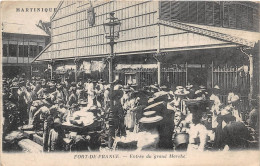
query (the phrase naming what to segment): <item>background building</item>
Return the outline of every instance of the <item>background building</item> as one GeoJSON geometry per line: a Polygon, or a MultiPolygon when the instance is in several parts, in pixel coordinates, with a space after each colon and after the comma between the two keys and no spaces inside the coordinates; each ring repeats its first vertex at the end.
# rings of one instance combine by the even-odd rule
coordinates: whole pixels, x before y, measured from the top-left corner
{"type": "MultiPolygon", "coordinates": [[[[3,50],[2,55],[3,77],[13,77],[25,73],[27,77],[31,75],[31,63],[34,58],[39,54],[50,41],[50,37],[44,31],[40,29],[36,26],[33,27],[20,24],[10,23],[3,23],[2,30],[2,46],[3,50]]],[[[33,64],[36,65],[38,64],[33,64]]]]}

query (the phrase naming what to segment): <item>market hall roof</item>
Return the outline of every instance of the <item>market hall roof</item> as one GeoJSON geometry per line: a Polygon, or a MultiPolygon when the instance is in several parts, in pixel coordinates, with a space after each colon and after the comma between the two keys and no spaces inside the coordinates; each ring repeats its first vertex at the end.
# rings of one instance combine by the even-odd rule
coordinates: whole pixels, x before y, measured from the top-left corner
{"type": "MultiPolygon", "coordinates": [[[[90,26],[88,22],[89,16],[88,10],[91,5],[87,2],[82,2],[78,3],[74,2],[65,1],[59,4],[58,8],[52,17],[52,44],[44,51],[39,54],[33,61],[40,61],[61,60],[79,58],[89,58],[102,57],[106,56],[110,53],[110,49],[105,38],[103,30],[103,24],[109,11],[116,11],[115,15],[122,23],[120,37],[115,48],[115,52],[118,56],[123,55],[150,53],[155,53],[159,47],[162,52],[171,51],[176,51],[198,49],[203,49],[244,46],[253,47],[256,40],[252,41],[246,38],[242,38],[239,34],[237,35],[230,32],[232,31],[237,32],[237,30],[225,28],[220,28],[218,29],[212,26],[207,26],[199,27],[199,25],[188,24],[175,21],[164,21],[158,19],[158,3],[149,1],[123,3],[114,1],[109,1],[94,5],[95,13],[95,26],[90,26]],[[160,24],[160,29],[158,32],[158,24],[160,24]],[[136,10],[138,9],[150,9],[148,10],[136,10]],[[158,36],[160,36],[160,41],[159,43],[158,36]]],[[[252,34],[250,31],[241,31],[246,36],[250,36],[247,34],[252,34]]],[[[258,36],[259,33],[254,33],[254,36],[258,36]]]]}
{"type": "Polygon", "coordinates": [[[37,35],[44,36],[50,36],[47,34],[41,29],[35,25],[34,26],[22,24],[11,23],[3,22],[2,25],[2,32],[6,33],[19,34],[37,35]]]}
{"type": "MultiPolygon", "coordinates": [[[[241,46],[254,47],[255,43],[260,39],[260,33],[254,32],[250,32],[246,31],[229,29],[225,28],[219,28],[208,26],[189,24],[182,23],[178,22],[174,22],[161,21],[160,19],[160,24],[161,24],[168,27],[172,29],[178,29],[184,32],[190,32],[194,35],[200,36],[197,42],[196,41],[193,43],[204,43],[200,45],[203,45],[212,44],[212,48],[216,47],[217,49],[218,43],[220,47],[225,46],[229,46],[233,44],[233,47],[241,45],[241,46]],[[209,43],[208,39],[212,40],[209,43]]],[[[46,49],[41,52],[33,61],[40,61],[45,60],[58,59],[58,57],[52,55],[51,50],[52,45],[49,45],[46,49]],[[41,55],[45,55],[42,58],[41,55]]],[[[170,47],[175,48],[173,47],[178,47],[175,43],[167,42],[161,42],[162,51],[166,44],[170,45],[170,47]]],[[[68,58],[72,59],[76,56],[73,56],[69,57],[62,57],[68,59],[68,58]]],[[[95,57],[98,55],[93,55],[88,57],[95,57]]],[[[62,52],[58,52],[60,53],[61,56],[62,52]]],[[[120,55],[120,52],[117,54],[120,55]]],[[[185,40],[189,40],[188,38],[185,40]]],[[[173,42],[177,42],[175,41],[173,40],[173,42]]],[[[201,49],[203,48],[202,46],[201,49]]],[[[196,36],[195,37],[196,40],[196,36]]]]}

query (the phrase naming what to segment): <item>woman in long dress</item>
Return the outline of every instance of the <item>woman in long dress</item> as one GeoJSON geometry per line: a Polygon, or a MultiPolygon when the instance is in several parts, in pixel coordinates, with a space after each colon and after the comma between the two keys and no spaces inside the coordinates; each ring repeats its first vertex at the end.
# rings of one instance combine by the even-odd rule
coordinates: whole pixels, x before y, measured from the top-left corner
{"type": "Polygon", "coordinates": [[[189,134],[189,142],[187,151],[189,152],[192,151],[203,151],[205,150],[205,146],[207,141],[207,130],[205,126],[201,123],[202,113],[202,111],[197,107],[191,112],[192,118],[192,123],[190,124],[190,128],[188,132],[189,134]]]}

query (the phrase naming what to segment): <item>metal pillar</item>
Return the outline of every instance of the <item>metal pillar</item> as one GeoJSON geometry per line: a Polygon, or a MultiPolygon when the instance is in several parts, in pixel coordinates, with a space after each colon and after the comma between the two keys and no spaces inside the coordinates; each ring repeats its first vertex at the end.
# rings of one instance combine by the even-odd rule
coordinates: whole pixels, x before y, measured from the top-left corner
{"type": "Polygon", "coordinates": [[[108,60],[109,68],[109,83],[112,83],[113,81],[113,60],[111,56],[108,60]]]}
{"type": "Polygon", "coordinates": [[[249,103],[250,108],[252,108],[252,104],[251,104],[253,97],[254,90],[253,85],[253,55],[249,54],[244,51],[245,49],[241,47],[240,48],[241,52],[245,54],[248,58],[249,64],[249,69],[250,85],[250,91],[248,95],[249,103]]]}
{"type": "Polygon", "coordinates": [[[158,85],[161,86],[161,62],[159,61],[157,61],[158,69],[158,85]]]}
{"type": "Polygon", "coordinates": [[[111,52],[108,58],[109,66],[109,83],[112,83],[113,81],[113,65],[114,51],[114,44],[115,46],[116,42],[114,42],[114,39],[110,39],[110,40],[109,44],[111,48],[111,52]]]}

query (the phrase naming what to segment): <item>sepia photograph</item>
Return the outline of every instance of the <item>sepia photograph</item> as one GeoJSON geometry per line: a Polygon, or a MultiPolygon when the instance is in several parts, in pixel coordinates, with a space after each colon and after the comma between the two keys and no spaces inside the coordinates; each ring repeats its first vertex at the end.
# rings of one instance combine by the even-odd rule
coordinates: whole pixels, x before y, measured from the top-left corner
{"type": "MultiPolygon", "coordinates": [[[[1,107],[1,153],[9,156],[8,161],[13,160],[11,156],[41,154],[54,157],[61,153],[72,161],[82,159],[89,160],[107,158],[119,161],[146,158],[152,163],[157,159],[172,159],[172,166],[177,159],[179,165],[183,164],[181,158],[202,154],[220,154],[231,160],[233,154],[240,152],[251,156],[250,165],[260,165],[259,160],[250,154],[255,152],[259,154],[259,114],[260,88],[259,65],[260,61],[259,48],[260,33],[259,28],[259,1],[173,1],[145,0],[127,1],[119,0],[43,1],[1,1],[1,17],[2,43],[1,60],[2,64],[1,79],[2,102],[1,107]]],[[[10,166],[4,162],[0,164],[10,166]]],[[[60,165],[57,163],[49,165],[60,165]]]]}

